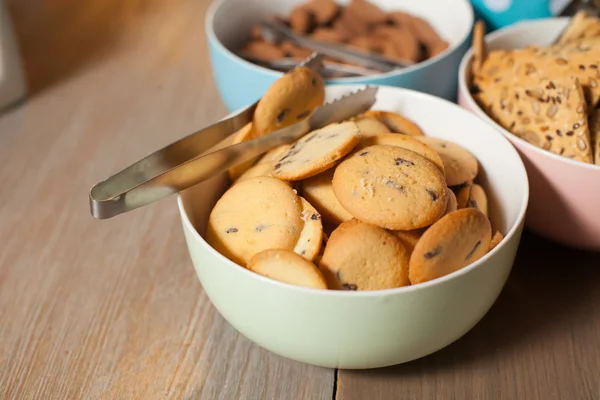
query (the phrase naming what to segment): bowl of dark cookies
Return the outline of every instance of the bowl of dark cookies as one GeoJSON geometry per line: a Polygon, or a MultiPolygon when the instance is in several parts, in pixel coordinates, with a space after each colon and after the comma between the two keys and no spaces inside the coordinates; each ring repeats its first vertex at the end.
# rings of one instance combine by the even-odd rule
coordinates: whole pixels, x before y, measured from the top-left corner
{"type": "Polygon", "coordinates": [[[206,29],[213,72],[221,97],[230,111],[253,102],[279,77],[313,52],[318,52],[326,56],[323,74],[328,84],[374,84],[408,88],[448,99],[454,99],[456,95],[458,64],[469,46],[469,38],[474,19],[471,4],[466,0],[456,0],[417,2],[405,0],[354,0],[346,1],[324,0],[295,0],[271,2],[256,0],[220,0],[211,5],[206,18],[206,29]]]}

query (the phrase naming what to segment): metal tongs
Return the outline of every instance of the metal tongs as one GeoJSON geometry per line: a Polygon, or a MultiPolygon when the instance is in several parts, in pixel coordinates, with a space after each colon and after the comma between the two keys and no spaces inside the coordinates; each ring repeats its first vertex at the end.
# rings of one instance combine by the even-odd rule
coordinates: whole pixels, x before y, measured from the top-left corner
{"type": "MultiPolygon", "coordinates": [[[[374,104],[377,88],[368,87],[317,108],[310,116],[294,124],[258,138],[232,145],[231,140],[236,132],[252,120],[258,101],[234,115],[187,136],[151,154],[105,180],[94,185],[89,192],[90,211],[93,217],[100,219],[107,219],[157,201],[184,190],[282,144],[291,143],[308,132],[335,122],[339,122],[366,111],[374,104]]],[[[323,55],[314,54],[301,65],[318,72],[321,68],[323,55]]]]}

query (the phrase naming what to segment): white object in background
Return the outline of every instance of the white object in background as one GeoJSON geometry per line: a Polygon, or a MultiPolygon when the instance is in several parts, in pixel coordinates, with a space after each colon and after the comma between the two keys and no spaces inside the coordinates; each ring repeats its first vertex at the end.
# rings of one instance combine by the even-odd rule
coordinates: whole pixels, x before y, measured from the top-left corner
{"type": "Polygon", "coordinates": [[[26,94],[27,87],[16,40],[4,1],[0,0],[0,110],[23,98],[26,94]]]}

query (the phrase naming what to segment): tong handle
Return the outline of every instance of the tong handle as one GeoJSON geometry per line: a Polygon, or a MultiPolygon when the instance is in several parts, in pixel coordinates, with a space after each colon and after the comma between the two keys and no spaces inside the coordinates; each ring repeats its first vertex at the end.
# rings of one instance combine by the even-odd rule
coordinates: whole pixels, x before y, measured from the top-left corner
{"type": "Polygon", "coordinates": [[[100,219],[109,218],[164,198],[188,187],[193,179],[185,173],[194,160],[214,148],[223,147],[222,143],[231,139],[229,133],[236,132],[251,121],[257,103],[228,118],[222,120],[204,129],[189,135],[149,155],[107,179],[93,186],[89,192],[90,210],[93,216],[100,219]]]}
{"type": "Polygon", "coordinates": [[[260,24],[268,30],[272,30],[303,47],[305,47],[322,54],[330,56],[344,61],[361,65],[366,68],[373,69],[382,72],[390,72],[398,68],[406,67],[415,63],[408,61],[400,61],[394,60],[372,53],[368,53],[354,50],[349,48],[327,43],[320,42],[297,35],[292,32],[285,26],[275,21],[264,21],[260,24]]]}

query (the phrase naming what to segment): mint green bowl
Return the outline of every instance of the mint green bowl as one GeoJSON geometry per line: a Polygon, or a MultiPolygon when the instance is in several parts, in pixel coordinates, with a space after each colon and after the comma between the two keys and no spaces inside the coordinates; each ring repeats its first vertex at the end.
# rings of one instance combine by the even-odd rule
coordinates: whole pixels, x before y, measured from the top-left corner
{"type": "MultiPolygon", "coordinates": [[[[491,252],[470,266],[437,280],[409,287],[367,292],[327,291],[296,287],[260,276],[228,260],[208,245],[202,237],[210,211],[226,188],[227,175],[217,176],[182,193],[178,202],[189,253],[202,286],[212,302],[225,319],[247,338],[270,351],[291,359],[319,366],[352,369],[381,367],[407,362],[430,354],[454,342],[472,328],[486,313],[498,297],[510,272],[520,240],[529,192],[525,169],[516,151],[498,131],[467,111],[451,103],[432,96],[404,89],[381,87],[374,108],[400,112],[417,122],[427,134],[454,141],[471,151],[480,161],[484,186],[488,192],[492,223],[506,235],[505,240],[491,252]]],[[[360,87],[356,85],[327,86],[326,93],[329,100],[360,87]]]]}

